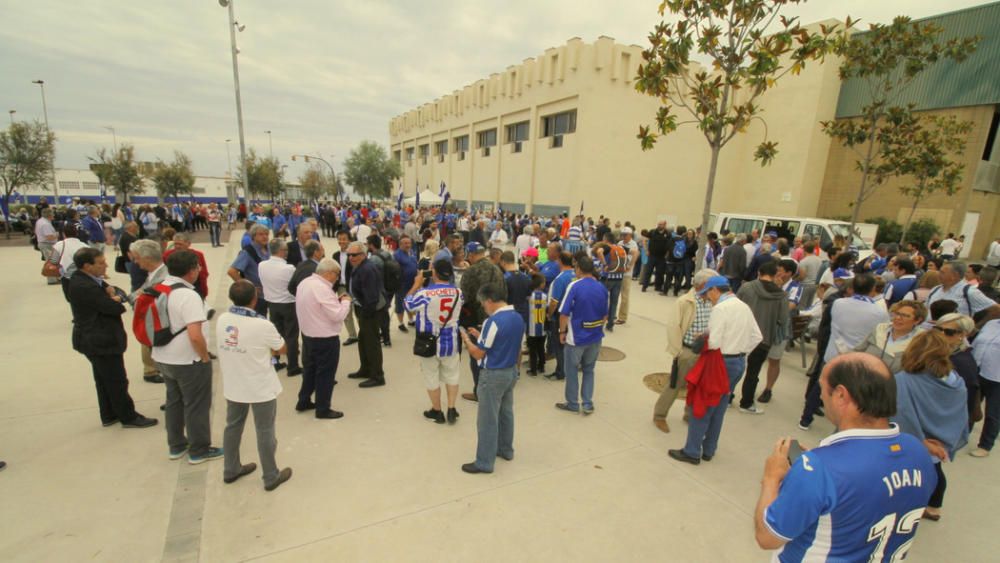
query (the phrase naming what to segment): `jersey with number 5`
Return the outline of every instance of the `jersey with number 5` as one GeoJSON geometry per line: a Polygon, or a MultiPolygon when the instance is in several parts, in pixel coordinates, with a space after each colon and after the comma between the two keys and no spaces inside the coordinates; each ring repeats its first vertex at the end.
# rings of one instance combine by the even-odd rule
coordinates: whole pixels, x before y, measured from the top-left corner
{"type": "Polygon", "coordinates": [[[897,562],[904,558],[914,539],[917,526],[938,479],[933,462],[924,445],[915,437],[902,433],[894,426],[883,430],[854,429],[837,433],[823,440],[819,447],[804,453],[795,463],[783,481],[777,498],[765,511],[764,520],[771,533],[789,542],[774,557],[783,563],[825,561],[897,562]]]}
{"type": "Polygon", "coordinates": [[[461,291],[453,285],[447,284],[434,284],[418,291],[404,300],[404,306],[407,311],[416,313],[415,325],[418,332],[429,332],[438,336],[438,357],[447,357],[458,353],[459,349],[458,345],[459,339],[457,327],[461,308],[463,303],[463,297],[461,291]]]}

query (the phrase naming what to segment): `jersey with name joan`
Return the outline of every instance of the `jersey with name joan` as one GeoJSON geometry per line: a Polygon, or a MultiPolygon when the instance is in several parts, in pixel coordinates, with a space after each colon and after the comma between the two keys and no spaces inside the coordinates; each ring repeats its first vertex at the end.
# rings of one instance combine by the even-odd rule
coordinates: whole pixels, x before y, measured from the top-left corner
{"type": "Polygon", "coordinates": [[[765,523],[772,533],[788,542],[775,557],[783,563],[806,561],[899,561],[910,547],[919,521],[937,482],[933,461],[921,441],[892,425],[889,429],[857,429],[840,432],[825,439],[816,449],[803,453],[783,480],[778,497],[765,511],[765,523]]]}

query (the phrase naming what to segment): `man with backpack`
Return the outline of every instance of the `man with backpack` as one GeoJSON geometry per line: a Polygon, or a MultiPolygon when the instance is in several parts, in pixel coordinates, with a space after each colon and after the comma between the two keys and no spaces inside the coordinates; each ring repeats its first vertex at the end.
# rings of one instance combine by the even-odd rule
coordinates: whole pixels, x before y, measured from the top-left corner
{"type": "Polygon", "coordinates": [[[678,226],[675,233],[668,243],[668,251],[666,257],[666,278],[663,285],[663,295],[669,294],[671,283],[673,286],[673,296],[677,297],[684,283],[685,269],[685,262],[687,258],[688,244],[686,237],[686,227],[682,226],[678,226]]]}
{"type": "Polygon", "coordinates": [[[378,312],[379,326],[382,344],[387,347],[391,347],[391,336],[389,328],[389,312],[390,302],[393,296],[400,291],[402,280],[402,269],[400,265],[390,253],[382,248],[382,244],[379,235],[374,234],[367,237],[368,249],[372,260],[382,275],[383,288],[385,293],[385,307],[378,312]]]}
{"type": "Polygon", "coordinates": [[[267,226],[260,224],[255,224],[249,229],[250,243],[244,246],[228,270],[227,274],[234,282],[244,278],[249,281],[258,289],[258,298],[255,310],[259,314],[267,316],[267,303],[263,295],[263,290],[258,271],[258,265],[263,261],[269,259],[270,255],[267,247],[270,231],[267,226]]]}
{"type": "Polygon", "coordinates": [[[596,255],[603,263],[603,269],[604,275],[602,281],[609,293],[609,304],[606,328],[608,332],[613,332],[616,319],[616,313],[622,290],[622,283],[628,268],[628,257],[623,247],[617,244],[611,231],[604,233],[603,244],[598,245],[595,251],[596,255]]]}
{"type": "MultiPolygon", "coordinates": [[[[153,335],[145,334],[146,339],[152,338],[152,355],[166,384],[165,420],[170,459],[179,459],[187,453],[191,465],[223,457],[223,449],[211,446],[210,411],[212,396],[212,367],[203,326],[208,320],[205,304],[193,285],[197,280],[200,268],[197,256],[188,249],[172,253],[166,260],[168,275],[155,289],[162,293],[157,299],[157,311],[163,306],[166,314],[158,317],[160,322],[153,335]]],[[[143,312],[150,309],[142,307],[148,295],[144,294],[137,302],[136,317],[141,318],[143,312]]]]}

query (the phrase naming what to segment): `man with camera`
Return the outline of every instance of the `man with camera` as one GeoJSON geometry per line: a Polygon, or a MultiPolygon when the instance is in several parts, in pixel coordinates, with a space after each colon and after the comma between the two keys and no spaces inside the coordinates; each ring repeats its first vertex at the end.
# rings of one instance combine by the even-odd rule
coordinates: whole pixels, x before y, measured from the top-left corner
{"type": "Polygon", "coordinates": [[[432,263],[432,269],[421,272],[415,279],[405,297],[404,305],[407,312],[411,314],[416,313],[416,324],[417,334],[413,353],[420,356],[420,365],[425,381],[432,408],[423,414],[426,418],[442,425],[447,420],[441,404],[441,383],[445,385],[448,405],[447,422],[454,425],[459,415],[455,405],[458,394],[460,356],[458,322],[463,300],[462,292],[451,283],[454,276],[452,264],[443,259],[432,263]],[[428,278],[431,282],[424,288],[424,283],[428,278]]]}

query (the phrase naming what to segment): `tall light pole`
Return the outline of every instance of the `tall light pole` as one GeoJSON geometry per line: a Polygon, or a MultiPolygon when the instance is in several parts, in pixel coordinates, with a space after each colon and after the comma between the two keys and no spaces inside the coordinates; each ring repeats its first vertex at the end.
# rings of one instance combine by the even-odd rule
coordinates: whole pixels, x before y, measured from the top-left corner
{"type": "Polygon", "coordinates": [[[269,147],[269,157],[273,158],[272,134],[272,133],[271,129],[264,132],[268,135],[269,147]]]}
{"type": "Polygon", "coordinates": [[[12,126],[14,123],[14,115],[16,112],[17,111],[12,109],[8,111],[10,118],[10,122],[12,126]]]}
{"type": "Polygon", "coordinates": [[[230,145],[231,139],[225,139],[226,148],[227,152],[227,168],[230,179],[232,179],[231,159],[230,152],[230,145]]]}
{"type": "Polygon", "coordinates": [[[116,134],[114,127],[110,126],[104,126],[104,130],[105,129],[111,132],[113,137],[113,145],[116,155],[118,151],[117,143],[116,134]]]}
{"type": "Polygon", "coordinates": [[[238,51],[236,43],[236,30],[242,31],[246,27],[237,23],[234,14],[234,0],[218,0],[221,7],[228,8],[229,25],[234,82],[234,88],[236,103],[240,149],[240,168],[244,192],[244,197],[249,205],[249,188],[248,175],[246,171],[246,153],[239,79],[238,62],[238,51]]]}
{"type": "MultiPolygon", "coordinates": [[[[45,121],[47,135],[51,137],[51,132],[47,115],[47,106],[44,88],[44,81],[40,79],[31,82],[40,86],[42,102],[43,104],[43,113],[45,121]]],[[[54,164],[54,153],[51,163],[50,161],[54,197],[57,203],[59,195],[54,164]]]]}

